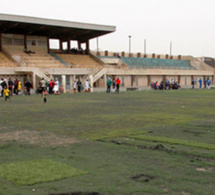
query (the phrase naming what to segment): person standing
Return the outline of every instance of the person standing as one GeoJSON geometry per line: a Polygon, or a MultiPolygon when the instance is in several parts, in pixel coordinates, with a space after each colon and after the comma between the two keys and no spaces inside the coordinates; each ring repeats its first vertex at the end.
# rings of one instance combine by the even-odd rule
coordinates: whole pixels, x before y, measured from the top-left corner
{"type": "Polygon", "coordinates": [[[55,84],[53,90],[55,95],[59,95],[59,82],[57,78],[55,80],[55,84]]]}
{"type": "Polygon", "coordinates": [[[22,81],[18,80],[18,84],[17,93],[18,96],[19,92],[21,92],[21,82],[22,81]]]}
{"type": "Polygon", "coordinates": [[[6,81],[2,78],[0,83],[1,87],[1,97],[5,96],[4,95],[4,91],[5,87],[7,87],[6,81]]]}
{"type": "Polygon", "coordinates": [[[85,82],[85,92],[89,92],[90,90],[89,83],[87,79],[85,82]]]}
{"type": "Polygon", "coordinates": [[[14,84],[14,92],[17,96],[18,94],[18,79],[15,79],[14,84]]]}
{"type": "Polygon", "coordinates": [[[55,82],[51,79],[49,83],[49,94],[52,94],[53,92],[53,88],[55,84],[55,82]]]}
{"type": "Polygon", "coordinates": [[[10,92],[10,95],[12,98],[13,94],[13,88],[14,84],[12,80],[11,79],[10,77],[8,83],[8,84],[10,92]]]}
{"type": "Polygon", "coordinates": [[[207,81],[207,88],[210,89],[210,86],[211,82],[209,78],[207,81]]]}
{"type": "Polygon", "coordinates": [[[120,84],[121,82],[119,78],[117,78],[116,81],[116,92],[119,93],[120,84]]]}
{"type": "Polygon", "coordinates": [[[30,81],[28,79],[25,83],[26,91],[26,95],[29,95],[30,97],[30,90],[32,87],[32,85],[30,81]]]}
{"type": "Polygon", "coordinates": [[[115,79],[113,79],[112,84],[112,92],[115,92],[116,88],[116,83],[115,79]]]}
{"type": "Polygon", "coordinates": [[[204,87],[206,90],[207,86],[207,79],[204,79],[204,87]]]}
{"type": "Polygon", "coordinates": [[[74,80],[73,85],[73,90],[75,94],[77,91],[77,82],[78,81],[74,80]]]}
{"type": "Polygon", "coordinates": [[[199,82],[199,87],[201,90],[202,86],[202,79],[200,77],[199,82]]]}
{"type": "Polygon", "coordinates": [[[82,86],[82,81],[81,83],[80,78],[77,83],[78,87],[78,91],[80,94],[82,86]]]}
{"type": "Polygon", "coordinates": [[[195,80],[193,78],[191,82],[192,86],[192,89],[196,88],[195,87],[195,80]]]}
{"type": "Polygon", "coordinates": [[[111,83],[112,83],[110,78],[108,78],[107,83],[107,91],[105,92],[110,93],[111,83]]]}

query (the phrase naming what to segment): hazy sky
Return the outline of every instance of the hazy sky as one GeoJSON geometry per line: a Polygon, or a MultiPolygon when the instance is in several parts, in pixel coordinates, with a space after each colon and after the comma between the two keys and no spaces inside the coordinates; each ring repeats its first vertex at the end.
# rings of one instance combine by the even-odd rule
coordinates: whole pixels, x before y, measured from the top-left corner
{"type": "MultiPolygon", "coordinates": [[[[170,54],[170,43],[172,40],[172,55],[192,55],[197,57],[206,56],[215,57],[215,0],[59,0],[10,0],[12,1],[2,0],[0,8],[0,13],[38,17],[44,18],[66,20],[72,21],[116,26],[116,32],[103,36],[99,38],[99,50],[120,51],[128,52],[129,48],[129,40],[128,35],[132,35],[131,42],[131,52],[144,52],[144,39],[146,39],[146,53],[166,54],[170,54]]],[[[90,49],[96,49],[96,39],[90,40],[90,49]]]]}

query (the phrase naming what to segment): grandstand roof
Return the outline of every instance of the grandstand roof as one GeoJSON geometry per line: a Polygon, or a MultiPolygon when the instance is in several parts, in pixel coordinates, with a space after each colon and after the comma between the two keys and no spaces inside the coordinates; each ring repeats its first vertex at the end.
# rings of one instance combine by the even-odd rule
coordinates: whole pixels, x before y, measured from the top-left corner
{"type": "Polygon", "coordinates": [[[68,21],[48,19],[32,17],[13,15],[4,14],[0,14],[0,33],[11,34],[22,34],[40,36],[46,36],[52,39],[60,39],[64,41],[71,40],[87,41],[88,40],[100,36],[116,31],[116,26],[111,26],[94,24],[74,22],[68,21]]]}

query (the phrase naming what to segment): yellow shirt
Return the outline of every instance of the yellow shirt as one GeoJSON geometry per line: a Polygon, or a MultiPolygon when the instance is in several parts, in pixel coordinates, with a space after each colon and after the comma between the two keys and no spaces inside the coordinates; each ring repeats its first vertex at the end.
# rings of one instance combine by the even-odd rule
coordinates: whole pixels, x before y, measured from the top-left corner
{"type": "Polygon", "coordinates": [[[18,90],[21,90],[21,81],[19,81],[18,84],[18,90]]]}
{"type": "Polygon", "coordinates": [[[5,96],[9,96],[10,89],[9,91],[9,89],[5,89],[4,92],[5,96]]]}

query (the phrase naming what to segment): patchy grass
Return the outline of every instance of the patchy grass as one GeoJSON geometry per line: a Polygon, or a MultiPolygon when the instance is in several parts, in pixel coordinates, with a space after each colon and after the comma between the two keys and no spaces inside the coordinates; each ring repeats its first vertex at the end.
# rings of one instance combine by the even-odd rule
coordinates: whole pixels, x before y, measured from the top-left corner
{"type": "Polygon", "coordinates": [[[19,185],[30,185],[45,182],[57,180],[75,176],[87,173],[83,171],[66,165],[62,163],[56,162],[52,160],[36,160],[34,161],[18,162],[14,163],[2,164],[0,166],[0,176],[5,178],[19,185]]]}
{"type": "Polygon", "coordinates": [[[185,140],[176,139],[163,137],[150,136],[144,135],[139,135],[137,136],[130,136],[130,138],[132,138],[148,141],[164,143],[176,145],[181,145],[190,147],[194,147],[206,149],[211,150],[215,150],[215,144],[212,144],[197,142],[185,140]]]}
{"type": "Polygon", "coordinates": [[[0,194],[23,195],[34,194],[38,195],[74,193],[79,192],[98,192],[105,195],[117,194],[122,195],[159,194],[193,194],[198,195],[213,194],[215,190],[214,182],[215,164],[214,142],[215,136],[215,111],[214,90],[181,90],[177,91],[158,91],[124,92],[117,94],[96,93],[64,94],[57,96],[49,96],[47,104],[44,104],[41,97],[36,95],[30,96],[14,96],[11,102],[0,101],[1,114],[0,121],[0,165],[2,174],[0,174],[0,194]],[[37,162],[38,166],[33,166],[32,162],[37,162]],[[27,171],[18,172],[20,168],[27,171]],[[37,178],[36,182],[26,182],[31,181],[37,178]],[[51,179],[46,177],[53,175],[51,179]],[[16,179],[20,183],[15,183],[16,179]]]}

